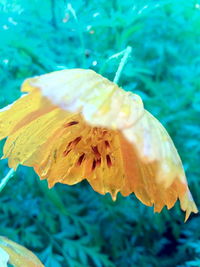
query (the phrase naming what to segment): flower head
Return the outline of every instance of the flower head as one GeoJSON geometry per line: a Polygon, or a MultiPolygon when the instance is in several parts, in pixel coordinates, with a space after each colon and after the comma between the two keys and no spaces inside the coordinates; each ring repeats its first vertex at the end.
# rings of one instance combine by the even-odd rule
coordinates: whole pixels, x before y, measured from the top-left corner
{"type": "Polygon", "coordinates": [[[102,194],[109,192],[114,200],[119,192],[124,196],[134,193],[139,200],[146,205],[150,206],[154,205],[154,210],[160,212],[165,205],[170,209],[179,198],[182,210],[186,211],[186,220],[192,212],[198,212],[189,190],[180,158],[174,145],[167,132],[157,119],[144,109],[141,98],[137,95],[125,91],[112,82],[91,70],[77,69],[59,71],[28,79],[22,84],[22,91],[27,93],[7,108],[0,110],[0,139],[8,137],[4,147],[4,158],[8,158],[9,166],[16,169],[19,164],[33,167],[41,179],[47,179],[50,188],[57,182],[73,185],[86,178],[94,190],[102,194]]]}

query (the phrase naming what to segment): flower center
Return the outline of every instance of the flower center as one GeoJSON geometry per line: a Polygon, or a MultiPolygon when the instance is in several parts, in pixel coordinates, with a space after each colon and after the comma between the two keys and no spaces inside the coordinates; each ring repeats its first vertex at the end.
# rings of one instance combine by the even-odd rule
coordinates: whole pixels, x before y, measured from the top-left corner
{"type": "Polygon", "coordinates": [[[109,168],[113,166],[113,159],[112,146],[114,131],[111,131],[105,128],[96,127],[92,127],[85,124],[80,127],[78,127],[81,122],[76,120],[67,122],[64,126],[70,132],[68,140],[69,140],[63,152],[63,157],[67,157],[72,150],[75,154],[79,156],[76,162],[76,166],[81,166],[86,160],[91,162],[91,171],[93,171],[104,163],[109,168]],[[77,127],[77,130],[73,129],[74,127],[77,127]]]}

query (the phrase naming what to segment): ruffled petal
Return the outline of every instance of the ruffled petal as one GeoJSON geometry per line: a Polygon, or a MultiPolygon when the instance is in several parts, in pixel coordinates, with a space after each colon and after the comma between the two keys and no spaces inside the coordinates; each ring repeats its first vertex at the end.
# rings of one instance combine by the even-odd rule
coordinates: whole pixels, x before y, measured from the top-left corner
{"type": "Polygon", "coordinates": [[[165,183],[158,181],[157,176],[158,171],[160,162],[157,159],[153,162],[142,161],[139,154],[137,149],[121,135],[119,135],[120,140],[121,144],[121,149],[125,173],[125,182],[123,187],[121,191],[122,195],[126,196],[133,192],[140,201],[144,204],[148,206],[154,206],[154,212],[160,212],[166,204],[168,209],[172,208],[177,200],[180,199],[181,206],[182,210],[186,211],[186,220],[187,220],[191,212],[197,213],[198,211],[190,193],[185,176],[183,180],[182,175],[184,175],[183,169],[180,169],[180,175],[175,168],[174,175],[173,172],[173,168],[171,173],[173,177],[168,177],[173,181],[166,187],[165,183]]]}
{"type": "Polygon", "coordinates": [[[98,158],[94,161],[90,162],[89,169],[95,168],[95,170],[89,173],[85,174],[89,183],[90,183],[94,190],[102,194],[110,193],[113,200],[115,200],[118,192],[120,192],[124,185],[125,180],[125,176],[123,162],[122,160],[121,149],[119,141],[118,132],[116,131],[110,131],[110,141],[104,141],[101,146],[97,149],[100,151],[101,156],[101,160],[99,163],[98,158]]]}
{"type": "Polygon", "coordinates": [[[8,162],[10,167],[15,169],[19,164],[24,164],[25,161],[29,167],[33,165],[35,159],[31,158],[34,154],[35,151],[39,149],[41,145],[45,142],[52,133],[55,130],[59,127],[60,123],[65,120],[66,113],[59,109],[55,109],[43,115],[32,121],[28,124],[25,125],[16,131],[8,137],[4,146],[4,158],[9,158],[8,162]],[[27,163],[29,158],[29,164],[27,163]]]}
{"type": "Polygon", "coordinates": [[[173,143],[170,137],[164,127],[160,124],[158,120],[146,111],[139,121],[130,128],[123,129],[122,132],[125,137],[136,149],[139,157],[142,162],[147,163],[153,162],[157,162],[157,170],[155,174],[157,183],[162,183],[165,188],[168,188],[173,182],[175,178],[179,179],[183,183],[187,184],[181,160],[173,143]]]}
{"type": "MultiPolygon", "coordinates": [[[[84,179],[82,167],[76,164],[81,153],[82,149],[80,151],[79,147],[82,147],[82,142],[81,139],[84,134],[84,130],[87,131],[87,129],[83,129],[87,126],[80,120],[80,116],[72,116],[71,122],[77,122],[77,124],[71,125],[69,130],[67,125],[69,122],[70,116],[65,116],[65,121],[60,126],[46,141],[40,149],[43,154],[41,161],[36,162],[33,166],[34,166],[35,170],[42,179],[48,179],[49,187],[53,187],[55,183],[60,182],[65,183],[71,185],[81,181],[83,179],[84,179]],[[78,139],[80,142],[78,145],[78,139]]],[[[37,159],[37,153],[36,156],[37,159]]]]}
{"type": "Polygon", "coordinates": [[[70,70],[65,70],[54,72],[26,80],[22,88],[23,92],[29,92],[36,88],[41,91],[41,94],[51,100],[51,102],[63,109],[68,110],[66,111],[81,113],[88,124],[101,127],[106,127],[110,129],[122,129],[128,127],[136,122],[142,115],[144,111],[141,98],[137,95],[125,91],[121,89],[115,84],[102,76],[91,70],[77,69],[72,69],[70,70]]]}
{"type": "Polygon", "coordinates": [[[198,213],[198,210],[191,194],[189,190],[189,188],[180,198],[181,209],[186,212],[185,219],[186,222],[192,212],[197,213],[198,213]]]}

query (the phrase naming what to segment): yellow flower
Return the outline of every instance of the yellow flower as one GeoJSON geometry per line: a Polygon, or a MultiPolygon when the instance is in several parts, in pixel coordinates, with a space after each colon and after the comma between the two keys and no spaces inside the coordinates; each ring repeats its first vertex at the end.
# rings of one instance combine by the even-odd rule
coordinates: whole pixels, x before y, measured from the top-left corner
{"type": "Polygon", "coordinates": [[[154,207],[155,212],[160,212],[165,205],[170,209],[179,198],[182,210],[186,211],[186,220],[192,212],[198,212],[189,190],[180,158],[172,141],[165,129],[149,112],[144,109],[142,101],[138,95],[125,91],[112,82],[91,70],[77,69],[71,69],[54,72],[26,80],[22,86],[22,92],[28,92],[13,104],[4,109],[0,110],[0,139],[8,137],[4,147],[4,158],[8,158],[9,166],[16,169],[19,164],[33,167],[41,179],[47,179],[50,188],[57,182],[73,185],[87,178],[93,189],[101,194],[109,192],[115,201],[118,191],[124,196],[134,193],[139,200],[146,205],[154,207]]]}

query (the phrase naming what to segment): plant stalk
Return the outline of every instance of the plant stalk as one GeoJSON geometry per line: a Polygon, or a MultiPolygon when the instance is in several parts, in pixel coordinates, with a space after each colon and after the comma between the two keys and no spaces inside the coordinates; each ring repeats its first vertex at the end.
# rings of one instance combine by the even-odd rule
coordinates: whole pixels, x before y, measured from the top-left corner
{"type": "Polygon", "coordinates": [[[124,51],[124,54],[121,60],[118,68],[114,78],[113,82],[117,84],[121,75],[123,69],[127,61],[129,56],[132,51],[132,47],[128,46],[124,51]]]}
{"type": "Polygon", "coordinates": [[[0,183],[0,193],[2,191],[9,181],[14,175],[15,171],[14,169],[10,169],[10,170],[6,176],[4,177],[0,183]]]}

